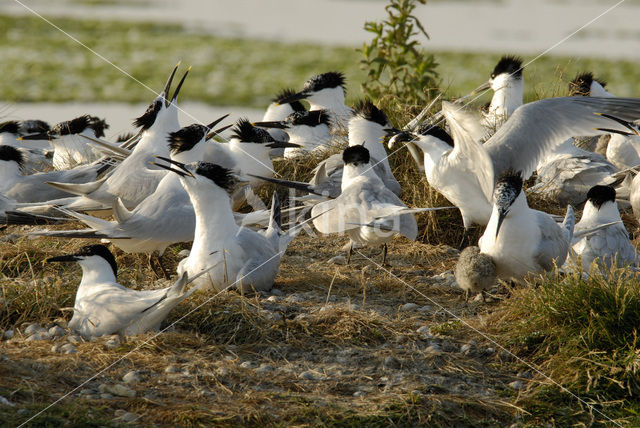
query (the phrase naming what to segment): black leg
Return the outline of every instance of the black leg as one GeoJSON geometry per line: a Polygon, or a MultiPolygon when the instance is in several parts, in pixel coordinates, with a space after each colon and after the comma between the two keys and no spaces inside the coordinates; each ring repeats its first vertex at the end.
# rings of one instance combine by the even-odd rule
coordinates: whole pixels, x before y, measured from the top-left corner
{"type": "Polygon", "coordinates": [[[153,271],[156,278],[160,278],[160,276],[157,271],[155,266],[154,266],[152,258],[152,254],[148,254],[148,263],[151,270],[153,271]]]}
{"type": "Polygon", "coordinates": [[[162,258],[158,253],[157,257],[157,261],[164,275],[165,279],[170,279],[170,275],[167,270],[164,266],[162,260],[162,258]]]}
{"type": "Polygon", "coordinates": [[[464,228],[464,230],[461,241],[460,240],[459,249],[461,250],[467,246],[469,237],[469,230],[466,228],[464,228]]]}
{"type": "Polygon", "coordinates": [[[353,242],[351,242],[348,253],[347,261],[347,265],[351,264],[350,263],[351,258],[353,251],[353,242]]]}
{"type": "Polygon", "coordinates": [[[383,256],[382,265],[385,266],[388,264],[386,262],[388,249],[386,242],[383,247],[383,256]]]}

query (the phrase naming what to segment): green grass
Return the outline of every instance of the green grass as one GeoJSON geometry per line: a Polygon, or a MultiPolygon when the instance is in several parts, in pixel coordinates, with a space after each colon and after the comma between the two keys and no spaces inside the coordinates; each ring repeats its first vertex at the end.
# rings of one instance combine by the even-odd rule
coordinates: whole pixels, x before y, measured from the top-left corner
{"type": "MultiPolygon", "coordinates": [[[[143,23],[106,22],[60,18],[51,18],[52,22],[153,90],[159,91],[171,69],[178,60],[194,67],[182,92],[182,100],[201,101],[217,105],[234,105],[258,108],[265,107],[273,95],[283,87],[299,88],[309,76],[329,70],[342,70],[347,76],[349,101],[362,97],[360,83],[364,81],[365,73],[360,67],[361,55],[352,47],[331,47],[308,44],[290,44],[251,40],[229,39],[191,32],[178,25],[143,23]]],[[[105,101],[147,102],[152,95],[147,89],[37,17],[12,17],[0,15],[0,54],[3,59],[3,78],[0,82],[0,95],[5,102],[74,101],[105,101]]],[[[589,70],[610,82],[609,88],[619,96],[640,96],[640,69],[634,62],[547,56],[533,62],[525,72],[527,100],[565,93],[567,83],[578,71],[589,70]]],[[[486,80],[500,54],[437,52],[442,89],[450,96],[462,96],[486,80]]],[[[488,93],[477,102],[487,102],[489,97],[488,93]]],[[[525,62],[533,58],[525,56],[525,62]]]]}
{"type": "MultiPolygon", "coordinates": [[[[550,377],[589,402],[599,403],[597,408],[610,417],[626,418],[634,424],[640,423],[638,412],[637,397],[640,392],[640,356],[638,336],[640,332],[640,289],[637,276],[624,269],[614,269],[604,275],[594,271],[587,280],[576,274],[560,277],[548,276],[535,287],[520,290],[492,315],[488,323],[497,335],[497,342],[506,343],[525,360],[533,362],[550,377]]],[[[532,399],[539,402],[564,402],[569,398],[565,395],[556,395],[550,392],[541,378],[542,385],[532,391],[532,399]]]]}

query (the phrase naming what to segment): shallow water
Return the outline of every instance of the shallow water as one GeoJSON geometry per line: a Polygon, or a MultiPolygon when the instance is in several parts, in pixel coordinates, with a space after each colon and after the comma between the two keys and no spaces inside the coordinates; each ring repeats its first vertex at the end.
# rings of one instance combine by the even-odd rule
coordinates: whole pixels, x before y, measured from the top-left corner
{"type": "MultiPolygon", "coordinates": [[[[84,114],[90,114],[106,119],[111,128],[105,131],[107,138],[114,137],[120,134],[133,131],[132,121],[147,109],[147,104],[105,103],[19,103],[4,106],[0,111],[0,120],[15,120],[38,119],[45,120],[51,125],[64,120],[69,120],[84,114]]],[[[231,113],[228,118],[221,122],[220,126],[231,124],[241,117],[246,117],[250,120],[261,120],[264,111],[238,107],[212,106],[202,103],[187,102],[180,105],[179,120],[181,125],[185,126],[194,123],[208,123],[225,114],[231,113]]]]}
{"type": "MultiPolygon", "coordinates": [[[[597,57],[640,59],[638,20],[640,16],[640,2],[627,0],[608,13],[597,19],[606,10],[616,4],[620,0],[499,0],[459,1],[430,1],[426,6],[420,5],[415,14],[425,26],[432,39],[423,43],[430,50],[451,50],[505,52],[527,54],[542,53],[596,17],[593,23],[553,49],[551,53],[597,57]]],[[[39,13],[52,16],[86,17],[127,21],[147,21],[180,23],[189,28],[218,35],[248,38],[270,39],[290,42],[301,41],[338,45],[358,46],[372,37],[363,28],[364,21],[384,18],[385,1],[357,0],[236,0],[232,2],[217,0],[165,0],[107,1],[100,5],[91,5],[78,0],[57,1],[41,0],[23,0],[22,2],[39,13]]],[[[31,13],[17,2],[8,1],[0,3],[0,13],[27,14],[31,13]]]]}

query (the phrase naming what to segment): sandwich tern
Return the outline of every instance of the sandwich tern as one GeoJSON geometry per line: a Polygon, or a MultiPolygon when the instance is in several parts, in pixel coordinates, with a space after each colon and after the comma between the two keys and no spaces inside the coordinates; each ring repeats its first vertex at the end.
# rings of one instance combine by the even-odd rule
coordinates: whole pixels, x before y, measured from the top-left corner
{"type": "Polygon", "coordinates": [[[186,291],[185,287],[189,281],[186,273],[180,276],[178,280],[170,287],[152,290],[135,290],[125,287],[117,282],[117,264],[113,255],[104,245],[90,245],[73,254],[49,258],[46,262],[76,262],[81,266],[83,273],[75,298],[73,317],[67,326],[85,339],[114,334],[132,335],[152,330],[157,331],[169,312],[195,290],[186,291]]]}
{"type": "Polygon", "coordinates": [[[586,203],[580,220],[575,226],[575,234],[572,244],[572,253],[581,258],[582,268],[585,272],[589,272],[592,263],[597,259],[599,264],[609,267],[615,262],[620,266],[637,266],[638,260],[636,250],[630,242],[628,232],[622,223],[616,202],[616,190],[610,186],[597,186],[593,187],[588,191],[586,203]],[[583,231],[600,228],[584,236],[580,236],[583,231]]]}
{"type": "Polygon", "coordinates": [[[195,236],[189,256],[181,261],[177,270],[179,276],[186,272],[190,274],[201,271],[204,267],[213,266],[208,273],[194,282],[199,289],[214,289],[221,291],[233,286],[245,293],[253,289],[259,291],[267,291],[271,289],[278,271],[281,257],[288,245],[299,230],[282,233],[280,226],[280,206],[275,193],[272,203],[270,225],[265,231],[256,231],[236,225],[231,206],[230,194],[242,179],[226,168],[206,162],[196,162],[185,164],[165,158],[158,158],[168,163],[158,165],[178,175],[193,204],[196,220],[195,236]]]}
{"type": "Polygon", "coordinates": [[[524,276],[531,274],[538,274],[553,269],[554,265],[561,266],[565,262],[572,238],[575,220],[572,208],[569,204],[562,228],[557,224],[549,214],[529,208],[525,195],[522,189],[523,179],[521,174],[507,170],[500,175],[495,186],[493,208],[489,222],[479,242],[481,252],[490,256],[496,264],[496,273],[499,278],[521,282],[524,276]]]}

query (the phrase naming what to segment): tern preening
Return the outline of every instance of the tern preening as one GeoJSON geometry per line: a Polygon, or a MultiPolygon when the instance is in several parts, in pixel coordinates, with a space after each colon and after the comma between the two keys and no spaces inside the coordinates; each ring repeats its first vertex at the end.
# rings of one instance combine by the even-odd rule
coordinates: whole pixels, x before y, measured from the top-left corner
{"type": "Polygon", "coordinates": [[[309,110],[327,110],[331,118],[331,125],[334,130],[345,126],[352,113],[351,109],[345,105],[345,79],[342,73],[333,71],[313,76],[306,81],[301,91],[280,99],[280,103],[290,103],[303,99],[308,101],[310,105],[309,110]]]}
{"type": "Polygon", "coordinates": [[[291,114],[281,121],[254,122],[252,125],[271,129],[282,129],[289,135],[289,142],[298,145],[294,147],[285,148],[284,154],[285,158],[294,158],[309,152],[317,154],[322,154],[325,150],[331,146],[332,138],[330,131],[330,116],[326,110],[313,110],[309,111],[297,111],[291,114]]]}
{"type": "Polygon", "coordinates": [[[281,257],[288,245],[299,230],[283,233],[280,227],[280,206],[275,193],[272,203],[270,225],[265,231],[257,231],[237,226],[231,207],[230,195],[242,179],[227,169],[215,164],[200,162],[185,164],[165,158],[159,158],[169,164],[157,164],[179,176],[182,184],[189,195],[195,211],[196,223],[195,236],[189,256],[181,261],[177,270],[179,276],[186,272],[190,274],[212,266],[208,273],[194,282],[201,289],[213,288],[220,291],[233,287],[245,292],[252,290],[267,291],[271,289],[278,271],[281,257]]]}
{"type": "MultiPolygon", "coordinates": [[[[289,88],[282,90],[276,94],[267,108],[263,116],[262,121],[272,122],[275,121],[281,121],[294,112],[305,111],[306,109],[298,99],[287,103],[286,100],[297,92],[289,88]]],[[[276,128],[272,128],[267,130],[275,140],[282,141],[287,141],[289,137],[287,133],[284,130],[276,128]]],[[[280,150],[276,152],[278,156],[282,156],[284,154],[284,150],[280,150]]]]}
{"type": "Polygon", "coordinates": [[[70,329],[87,339],[116,333],[126,335],[138,334],[151,330],[158,330],[162,322],[173,308],[192,293],[185,290],[188,280],[188,274],[184,274],[170,287],[152,290],[135,290],[125,287],[117,282],[117,264],[113,255],[104,245],[88,245],[76,253],[47,259],[47,262],[76,262],[82,267],[83,275],[75,297],[73,317],[68,325],[70,329]]]}

